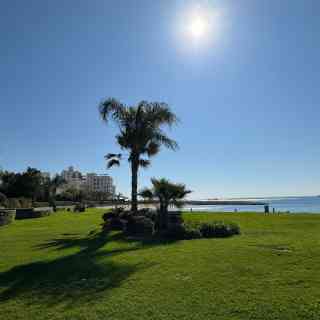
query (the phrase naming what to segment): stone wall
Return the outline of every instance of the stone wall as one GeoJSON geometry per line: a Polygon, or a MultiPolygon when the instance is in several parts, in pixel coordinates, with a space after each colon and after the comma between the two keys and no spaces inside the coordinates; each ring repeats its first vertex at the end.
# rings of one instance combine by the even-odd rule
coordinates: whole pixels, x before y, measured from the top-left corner
{"type": "Polygon", "coordinates": [[[27,219],[38,218],[48,216],[52,213],[52,211],[51,209],[41,210],[34,210],[33,208],[29,208],[27,209],[17,209],[15,219],[18,220],[27,219]]]}

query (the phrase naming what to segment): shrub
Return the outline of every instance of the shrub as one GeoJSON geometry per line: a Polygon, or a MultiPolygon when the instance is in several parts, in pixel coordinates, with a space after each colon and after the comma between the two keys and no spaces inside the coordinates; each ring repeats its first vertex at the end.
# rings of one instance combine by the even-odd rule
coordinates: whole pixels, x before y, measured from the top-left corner
{"type": "Polygon", "coordinates": [[[173,239],[180,240],[184,240],[204,238],[211,238],[228,237],[233,235],[240,234],[240,229],[238,225],[234,223],[225,222],[217,221],[212,221],[214,222],[205,223],[189,222],[185,222],[181,224],[171,224],[168,230],[165,231],[163,235],[168,238],[173,239]]]}
{"type": "Polygon", "coordinates": [[[152,236],[154,233],[155,229],[155,225],[153,221],[150,218],[142,216],[133,216],[128,219],[124,230],[127,234],[131,235],[148,236],[152,236]]]}
{"type": "Polygon", "coordinates": [[[87,211],[86,210],[86,208],[85,204],[81,203],[77,203],[79,204],[76,204],[74,208],[74,212],[80,212],[78,213],[83,212],[87,211]]]}
{"type": "Polygon", "coordinates": [[[172,225],[167,229],[169,230],[165,230],[162,234],[165,238],[179,240],[181,240],[198,239],[202,237],[202,235],[199,229],[188,224],[176,224],[172,225]]]}
{"type": "Polygon", "coordinates": [[[201,233],[204,238],[224,237],[228,237],[230,236],[240,234],[240,229],[238,225],[234,223],[219,221],[213,221],[215,222],[205,223],[201,223],[199,229],[201,233]]]}
{"type": "Polygon", "coordinates": [[[15,210],[0,210],[0,226],[3,226],[9,224],[14,220],[15,214],[15,210]]]}
{"type": "Polygon", "coordinates": [[[138,216],[142,216],[151,219],[153,221],[155,229],[157,229],[159,224],[159,212],[156,210],[148,208],[144,208],[139,210],[138,211],[136,215],[138,216]]]}
{"type": "Polygon", "coordinates": [[[183,224],[183,219],[181,213],[182,212],[175,212],[173,213],[169,213],[169,224],[172,225],[179,225],[183,224]]]}
{"type": "Polygon", "coordinates": [[[126,228],[127,220],[122,219],[118,218],[111,218],[107,220],[106,220],[104,225],[104,229],[113,230],[125,230],[126,228]]]}
{"type": "Polygon", "coordinates": [[[125,212],[124,208],[120,207],[118,207],[113,209],[112,209],[108,212],[103,215],[103,219],[106,220],[110,218],[120,218],[120,214],[121,215],[125,212]]]}
{"type": "Polygon", "coordinates": [[[120,207],[119,208],[115,208],[110,211],[103,214],[102,219],[105,221],[102,225],[103,230],[107,231],[112,230],[125,230],[126,228],[127,221],[131,215],[131,211],[125,211],[124,208],[120,207]]]}

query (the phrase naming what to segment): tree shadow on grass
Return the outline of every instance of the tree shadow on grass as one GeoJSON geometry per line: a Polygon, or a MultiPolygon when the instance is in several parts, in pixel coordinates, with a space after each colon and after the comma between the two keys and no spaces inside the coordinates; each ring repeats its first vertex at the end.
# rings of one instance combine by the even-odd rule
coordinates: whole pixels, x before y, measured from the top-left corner
{"type": "Polygon", "coordinates": [[[149,244],[124,238],[121,234],[107,235],[103,233],[96,233],[84,238],[79,238],[75,237],[54,239],[49,242],[39,245],[37,249],[53,248],[60,250],[76,247],[81,247],[79,252],[52,260],[30,263],[14,267],[6,272],[0,273],[0,302],[13,298],[21,297],[28,302],[32,303],[37,302],[52,305],[63,303],[66,307],[80,303],[87,303],[105,296],[114,288],[118,287],[129,277],[136,272],[153,266],[153,264],[144,262],[136,264],[122,263],[115,262],[112,256],[131,251],[138,250],[160,243],[154,242],[149,244]],[[104,245],[109,241],[129,241],[136,242],[136,244],[130,246],[120,247],[108,250],[104,245]]]}

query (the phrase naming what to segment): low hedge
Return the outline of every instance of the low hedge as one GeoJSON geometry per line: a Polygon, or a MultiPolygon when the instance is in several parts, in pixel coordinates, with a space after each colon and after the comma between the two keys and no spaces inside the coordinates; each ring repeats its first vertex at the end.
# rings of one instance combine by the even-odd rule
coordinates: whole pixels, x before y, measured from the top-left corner
{"type": "Polygon", "coordinates": [[[210,223],[204,223],[200,224],[199,230],[204,238],[212,238],[227,237],[240,234],[240,228],[237,224],[230,222],[216,221],[214,221],[210,223]]]}
{"type": "Polygon", "coordinates": [[[28,219],[39,218],[49,216],[52,212],[52,210],[35,210],[32,208],[28,208],[26,209],[17,209],[15,219],[17,220],[28,219]]]}
{"type": "Polygon", "coordinates": [[[172,225],[169,229],[164,232],[164,236],[168,238],[179,240],[184,240],[206,238],[219,238],[228,237],[240,234],[240,227],[236,224],[231,222],[217,221],[210,222],[202,223],[189,222],[185,222],[179,225],[172,225]]]}
{"type": "Polygon", "coordinates": [[[14,220],[16,211],[14,210],[0,210],[0,227],[11,223],[14,220]]]}

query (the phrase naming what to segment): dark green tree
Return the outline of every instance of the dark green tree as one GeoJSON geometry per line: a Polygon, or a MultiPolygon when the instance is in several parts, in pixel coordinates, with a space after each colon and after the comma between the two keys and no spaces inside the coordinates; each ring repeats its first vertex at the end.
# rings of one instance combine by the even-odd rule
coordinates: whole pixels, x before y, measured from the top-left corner
{"type": "MultiPolygon", "coordinates": [[[[171,126],[177,122],[176,115],[172,112],[167,104],[163,103],[142,101],[136,106],[126,106],[114,99],[110,98],[102,102],[99,107],[99,112],[102,119],[106,122],[112,120],[117,125],[119,132],[116,136],[116,140],[121,149],[129,152],[128,158],[131,168],[131,210],[136,213],[137,207],[138,171],[140,167],[145,168],[150,165],[150,158],[158,153],[162,145],[174,151],[178,147],[177,143],[166,135],[164,131],[162,130],[164,126],[171,126]]],[[[120,165],[123,154],[108,154],[106,158],[108,162],[108,169],[115,165],[120,165]]]]}

